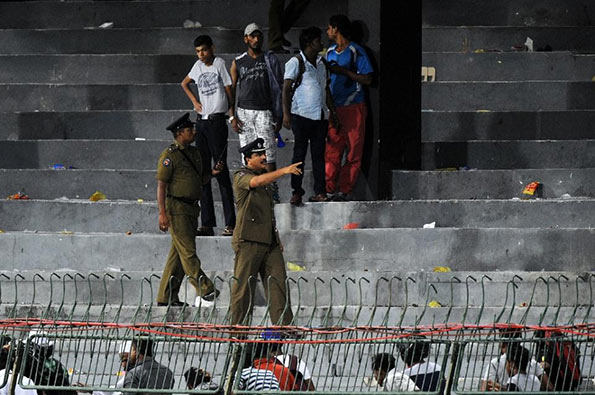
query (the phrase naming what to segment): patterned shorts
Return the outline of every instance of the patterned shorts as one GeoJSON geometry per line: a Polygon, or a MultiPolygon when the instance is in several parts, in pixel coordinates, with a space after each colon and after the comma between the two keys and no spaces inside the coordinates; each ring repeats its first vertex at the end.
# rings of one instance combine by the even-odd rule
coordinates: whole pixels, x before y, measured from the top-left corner
{"type": "Polygon", "coordinates": [[[268,110],[253,110],[238,108],[236,112],[239,120],[244,123],[239,136],[240,146],[243,146],[251,142],[260,137],[264,140],[264,144],[266,148],[267,163],[276,163],[276,143],[274,130],[275,126],[272,111],[268,110]]]}

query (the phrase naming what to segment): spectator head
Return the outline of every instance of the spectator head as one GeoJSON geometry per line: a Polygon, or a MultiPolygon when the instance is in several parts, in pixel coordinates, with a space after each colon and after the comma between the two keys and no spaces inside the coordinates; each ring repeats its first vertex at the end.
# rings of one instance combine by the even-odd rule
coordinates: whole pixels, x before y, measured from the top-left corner
{"type": "Polygon", "coordinates": [[[263,41],[263,34],[261,28],[255,23],[249,23],[244,30],[244,41],[247,45],[249,49],[258,52],[262,49],[263,41]]]}
{"type": "Polygon", "coordinates": [[[120,362],[121,369],[126,370],[128,366],[128,361],[132,346],[132,341],[128,340],[121,342],[118,347],[118,351],[120,362]]]}
{"type": "Polygon", "coordinates": [[[146,337],[134,337],[131,342],[131,350],[128,357],[128,369],[132,368],[139,362],[140,362],[146,358],[153,356],[154,350],[154,343],[150,338],[146,337]]]}
{"type": "Polygon", "coordinates": [[[348,39],[351,37],[351,23],[347,16],[339,14],[330,17],[327,29],[327,34],[330,40],[335,40],[339,34],[344,37],[348,39]]]}
{"type": "Polygon", "coordinates": [[[193,389],[200,385],[200,384],[210,382],[210,377],[209,373],[195,367],[191,367],[184,373],[184,377],[186,381],[188,389],[193,389]]]}
{"type": "Polygon", "coordinates": [[[213,47],[213,42],[210,36],[206,35],[200,35],[194,39],[194,47],[197,48],[201,46],[213,47]]]}
{"type": "Polygon", "coordinates": [[[387,353],[380,353],[373,356],[372,367],[374,376],[378,384],[382,386],[387,373],[391,370],[395,368],[396,362],[395,358],[391,355],[387,353]]]}
{"type": "Polygon", "coordinates": [[[526,373],[528,365],[530,361],[531,356],[529,351],[524,347],[523,347],[518,344],[511,344],[508,346],[508,350],[506,354],[506,370],[510,377],[519,373],[526,373]]]}
{"type": "Polygon", "coordinates": [[[419,363],[423,362],[429,356],[430,350],[430,343],[423,341],[418,341],[416,342],[403,344],[400,348],[400,354],[401,358],[406,365],[410,367],[419,363]]]}
{"type": "Polygon", "coordinates": [[[201,62],[206,63],[211,63],[214,57],[214,49],[213,42],[210,36],[206,35],[199,35],[194,41],[194,45],[197,56],[201,62]]]}
{"type": "Polygon", "coordinates": [[[320,40],[322,31],[317,27],[309,27],[302,30],[299,37],[300,50],[305,51],[308,46],[311,44],[316,53],[320,52],[322,49],[322,45],[320,40]]]}
{"type": "Polygon", "coordinates": [[[515,341],[512,340],[521,338],[522,330],[519,328],[501,328],[500,331],[500,336],[502,340],[500,344],[501,354],[506,353],[509,346],[513,344],[519,344],[515,341]]]}
{"type": "Polygon", "coordinates": [[[53,353],[54,347],[54,342],[52,338],[47,337],[47,333],[42,331],[31,330],[28,336],[31,346],[31,348],[37,359],[44,360],[51,357],[53,353]]]}

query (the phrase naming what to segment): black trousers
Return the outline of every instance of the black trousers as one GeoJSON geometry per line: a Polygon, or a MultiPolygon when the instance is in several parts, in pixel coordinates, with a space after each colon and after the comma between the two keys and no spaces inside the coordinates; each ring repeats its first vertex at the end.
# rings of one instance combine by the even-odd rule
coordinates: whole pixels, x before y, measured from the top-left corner
{"type": "MultiPolygon", "coordinates": [[[[328,130],[328,122],[325,120],[313,120],[293,114],[291,116],[291,127],[295,137],[294,151],[291,163],[304,162],[305,160],[309,143],[311,154],[313,175],[314,179],[314,194],[326,194],[325,177],[325,152],[326,138],[328,130]]],[[[305,192],[302,187],[303,171],[301,175],[291,175],[291,185],[293,192],[303,196],[305,192]]],[[[302,171],[304,166],[302,165],[302,171]]]]}
{"type": "MultiPolygon", "coordinates": [[[[217,180],[221,194],[226,226],[235,227],[236,218],[235,213],[233,193],[227,161],[227,150],[228,128],[224,117],[197,121],[197,127],[196,144],[200,151],[205,169],[206,170],[211,169],[218,160],[222,160],[225,164],[223,171],[215,177],[217,180]]],[[[211,181],[203,186],[201,201],[201,225],[208,227],[216,227],[216,222],[211,181]]]]}

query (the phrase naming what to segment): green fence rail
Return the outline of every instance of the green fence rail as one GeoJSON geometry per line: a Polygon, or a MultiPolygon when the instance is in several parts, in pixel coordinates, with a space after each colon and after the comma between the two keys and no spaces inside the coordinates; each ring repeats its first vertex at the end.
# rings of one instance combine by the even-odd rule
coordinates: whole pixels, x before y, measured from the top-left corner
{"type": "MultiPolygon", "coordinates": [[[[569,274],[551,273],[508,277],[504,274],[459,276],[451,273],[389,277],[375,274],[359,278],[339,277],[323,278],[293,273],[287,282],[295,318],[290,326],[276,326],[270,322],[265,295],[256,293],[253,312],[242,325],[231,325],[225,296],[234,279],[213,278],[223,294],[213,305],[156,307],[153,292],[159,281],[157,274],[139,278],[111,273],[4,273],[0,273],[0,388],[34,389],[50,394],[73,394],[77,392],[168,393],[253,393],[255,384],[276,392],[363,393],[367,392],[480,393],[493,389],[517,388],[526,393],[555,392],[561,393],[594,392],[595,324],[592,319],[594,273],[588,273],[570,278],[569,274]]],[[[192,293],[186,284],[181,292],[192,293]]]]}

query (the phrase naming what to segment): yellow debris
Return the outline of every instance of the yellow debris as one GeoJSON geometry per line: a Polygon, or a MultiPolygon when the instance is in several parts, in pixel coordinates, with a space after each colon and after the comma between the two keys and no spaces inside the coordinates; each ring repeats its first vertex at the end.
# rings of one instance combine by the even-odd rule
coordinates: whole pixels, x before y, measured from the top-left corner
{"type": "Polygon", "coordinates": [[[305,267],[301,266],[289,261],[287,261],[287,266],[288,270],[293,271],[305,271],[306,269],[305,267]]]}
{"type": "Polygon", "coordinates": [[[64,230],[59,233],[64,234],[70,235],[75,233],[74,232],[66,230],[64,230]]]}
{"type": "Polygon", "coordinates": [[[433,308],[442,307],[442,306],[438,301],[434,300],[433,300],[428,303],[428,307],[433,308]]]}
{"type": "Polygon", "coordinates": [[[443,273],[444,272],[451,272],[451,269],[449,267],[441,266],[436,266],[435,268],[434,266],[433,272],[443,273]]]}
{"type": "Polygon", "coordinates": [[[107,196],[101,192],[99,191],[97,191],[91,195],[89,199],[91,201],[97,201],[107,199],[107,196]]]}

